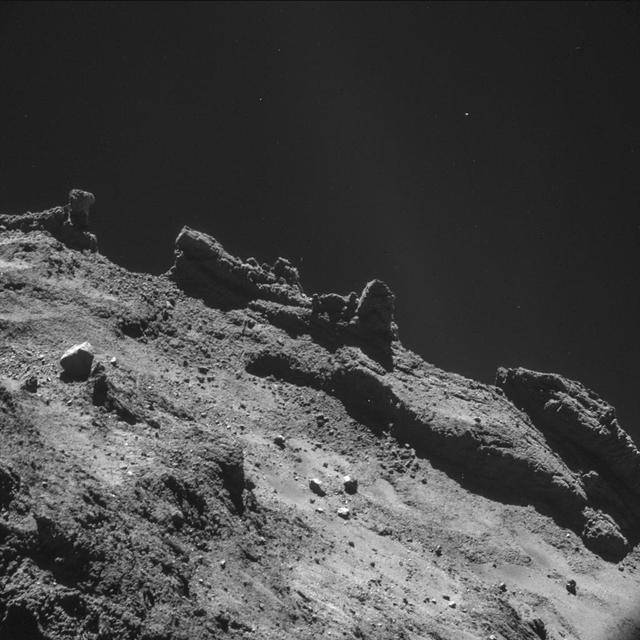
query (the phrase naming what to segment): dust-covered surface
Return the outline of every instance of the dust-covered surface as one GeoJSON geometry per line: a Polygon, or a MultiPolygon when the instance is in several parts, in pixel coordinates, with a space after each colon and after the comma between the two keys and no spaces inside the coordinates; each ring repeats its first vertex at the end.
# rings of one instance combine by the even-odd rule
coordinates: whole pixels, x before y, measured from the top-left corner
{"type": "MultiPolygon", "coordinates": [[[[543,424],[521,396],[515,407],[502,389],[443,372],[402,347],[393,319],[393,295],[376,280],[355,295],[305,295],[297,273],[285,260],[272,267],[235,258],[204,237],[199,247],[216,246],[217,255],[184,255],[190,245],[181,243],[173,270],[161,277],[126,272],[95,252],[71,249],[34,224],[31,231],[17,225],[0,233],[0,639],[92,640],[242,638],[501,639],[569,638],[587,640],[630,639],[640,635],[638,529],[634,446],[617,432],[611,460],[598,443],[612,440],[593,428],[590,447],[604,452],[598,459],[582,450],[575,430],[565,447],[548,410],[543,424]],[[64,373],[58,361],[66,350],[87,341],[94,353],[87,376],[64,373]],[[615,459],[625,461],[624,474],[609,468],[615,459]],[[218,277],[222,255],[226,279],[218,277]]],[[[573,425],[590,424],[565,384],[573,425]]]]}

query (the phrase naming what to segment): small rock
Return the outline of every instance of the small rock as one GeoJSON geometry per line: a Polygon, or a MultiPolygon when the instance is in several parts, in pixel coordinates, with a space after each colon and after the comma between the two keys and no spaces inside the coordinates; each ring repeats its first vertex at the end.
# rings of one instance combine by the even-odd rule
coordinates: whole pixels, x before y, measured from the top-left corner
{"type": "Polygon", "coordinates": [[[502,582],[498,585],[499,590],[504,593],[505,591],[506,593],[507,589],[506,583],[502,582]]]}
{"type": "Polygon", "coordinates": [[[440,557],[442,554],[442,549],[441,545],[437,545],[435,549],[435,552],[436,556],[440,557]]]}
{"type": "Polygon", "coordinates": [[[356,494],[358,487],[358,483],[357,479],[352,478],[349,474],[343,477],[343,483],[345,492],[349,494],[356,494]]]}
{"type": "Polygon", "coordinates": [[[455,609],[457,605],[456,604],[456,603],[452,601],[450,602],[449,602],[448,606],[453,609],[455,609]]]}
{"type": "Polygon", "coordinates": [[[342,507],[337,510],[337,515],[345,520],[350,518],[351,513],[349,508],[345,507],[342,507]]]}
{"type": "Polygon", "coordinates": [[[223,559],[219,562],[221,569],[224,569],[226,566],[226,561],[227,560],[223,559]]]}
{"type": "Polygon", "coordinates": [[[38,378],[34,375],[27,375],[23,380],[20,386],[22,389],[27,391],[31,393],[36,393],[38,388],[38,378]]]}
{"type": "Polygon", "coordinates": [[[566,588],[569,594],[576,595],[576,589],[577,585],[575,580],[571,578],[566,584],[566,588]]]}
{"type": "Polygon", "coordinates": [[[316,478],[312,478],[309,482],[309,489],[317,495],[322,497],[326,495],[326,491],[324,490],[322,481],[316,478]]]}
{"type": "Polygon", "coordinates": [[[62,356],[60,360],[60,364],[67,375],[73,379],[78,380],[85,380],[89,377],[94,356],[93,348],[89,342],[84,342],[73,346],[66,351],[62,356]]]}
{"type": "Polygon", "coordinates": [[[274,444],[280,448],[280,449],[284,449],[286,445],[286,440],[284,436],[280,434],[275,436],[274,440],[274,444]]]}

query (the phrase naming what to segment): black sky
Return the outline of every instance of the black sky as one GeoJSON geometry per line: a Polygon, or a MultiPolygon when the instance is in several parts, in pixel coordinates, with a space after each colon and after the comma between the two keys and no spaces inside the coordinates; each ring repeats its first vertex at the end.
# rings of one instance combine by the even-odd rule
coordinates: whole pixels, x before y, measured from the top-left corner
{"type": "Polygon", "coordinates": [[[640,11],[635,3],[361,3],[157,4],[147,3],[18,3],[0,7],[0,145],[0,212],[13,213],[64,202],[67,188],[80,186],[97,195],[92,222],[104,254],[126,267],[159,273],[171,266],[173,238],[184,223],[213,234],[233,253],[265,260],[287,255],[301,267],[306,291],[357,291],[372,277],[385,279],[396,293],[400,335],[406,345],[441,367],[490,382],[498,364],[559,372],[580,380],[614,403],[626,427],[640,437],[639,357],[640,133],[640,11]]]}

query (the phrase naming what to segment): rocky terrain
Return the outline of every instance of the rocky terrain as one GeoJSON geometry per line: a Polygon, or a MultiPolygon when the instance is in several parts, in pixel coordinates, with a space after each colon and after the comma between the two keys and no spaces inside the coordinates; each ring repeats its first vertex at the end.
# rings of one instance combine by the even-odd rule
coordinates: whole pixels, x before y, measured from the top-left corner
{"type": "Polygon", "coordinates": [[[349,294],[305,293],[299,271],[283,257],[271,265],[234,256],[212,237],[186,227],[177,235],[174,262],[163,277],[127,272],[97,252],[97,239],[88,230],[93,195],[74,189],[67,205],[39,213],[0,216],[0,636],[9,640],[198,640],[208,638],[498,639],[502,640],[640,638],[640,553],[640,453],[617,420],[613,407],[576,381],[520,368],[498,370],[495,387],[442,371],[402,346],[394,317],[394,296],[385,283],[375,279],[349,294]]]}

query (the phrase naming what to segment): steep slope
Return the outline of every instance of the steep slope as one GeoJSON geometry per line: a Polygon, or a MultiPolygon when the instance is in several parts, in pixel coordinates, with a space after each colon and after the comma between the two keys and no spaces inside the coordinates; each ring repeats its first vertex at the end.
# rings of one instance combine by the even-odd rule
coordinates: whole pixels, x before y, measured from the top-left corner
{"type": "Polygon", "coordinates": [[[283,258],[271,266],[234,257],[211,237],[185,227],[177,238],[175,263],[165,278],[129,273],[77,241],[77,233],[88,234],[85,218],[71,204],[53,216],[62,226],[50,228],[51,212],[0,219],[0,326],[4,338],[0,347],[0,637],[69,639],[270,638],[614,638],[634,633],[638,580],[635,449],[603,403],[588,404],[589,393],[576,383],[542,385],[542,374],[499,371],[497,388],[439,370],[401,346],[393,317],[393,295],[383,282],[371,281],[359,295],[305,295],[297,271],[283,258]],[[81,380],[64,375],[57,361],[66,349],[87,340],[94,346],[93,370],[81,380]],[[558,429],[557,415],[568,416],[558,429]]]}

